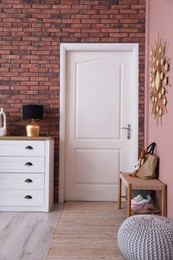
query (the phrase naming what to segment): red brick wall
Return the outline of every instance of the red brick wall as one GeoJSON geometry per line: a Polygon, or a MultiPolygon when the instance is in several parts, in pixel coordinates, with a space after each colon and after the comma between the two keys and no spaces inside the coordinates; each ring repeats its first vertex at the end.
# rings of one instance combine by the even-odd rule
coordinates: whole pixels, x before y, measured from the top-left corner
{"type": "Polygon", "coordinates": [[[55,201],[58,201],[58,165],[59,143],[59,81],[60,63],[59,56],[60,42],[121,42],[135,42],[139,43],[139,148],[143,147],[144,141],[144,62],[145,40],[145,0],[52,0],[0,0],[0,37],[1,41],[0,48],[0,107],[3,107],[7,114],[8,130],[8,135],[25,135],[25,126],[26,122],[22,120],[22,105],[31,103],[44,105],[44,119],[40,122],[42,134],[46,134],[55,137],[55,201]]]}

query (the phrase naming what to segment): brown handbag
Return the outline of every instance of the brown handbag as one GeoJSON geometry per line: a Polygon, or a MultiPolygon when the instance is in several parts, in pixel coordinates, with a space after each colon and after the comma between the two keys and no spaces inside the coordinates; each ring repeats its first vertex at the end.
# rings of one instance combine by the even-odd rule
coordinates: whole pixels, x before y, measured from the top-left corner
{"type": "Polygon", "coordinates": [[[158,157],[154,156],[156,155],[147,154],[146,157],[146,159],[143,165],[137,170],[136,175],[138,177],[142,179],[146,179],[144,180],[150,179],[157,178],[157,174],[156,170],[158,161],[158,157]]]}
{"type": "Polygon", "coordinates": [[[157,178],[157,173],[156,168],[157,170],[158,157],[154,155],[153,154],[156,144],[156,143],[152,142],[147,148],[147,149],[142,151],[142,156],[139,160],[138,162],[142,162],[138,167],[138,169],[133,172],[135,173],[129,175],[132,177],[138,177],[145,180],[150,179],[157,178]]]}

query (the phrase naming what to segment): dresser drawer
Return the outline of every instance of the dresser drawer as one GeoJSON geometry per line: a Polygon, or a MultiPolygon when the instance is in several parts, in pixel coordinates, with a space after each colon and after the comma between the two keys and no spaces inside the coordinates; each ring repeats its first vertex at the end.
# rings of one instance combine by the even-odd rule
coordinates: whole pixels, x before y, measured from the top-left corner
{"type": "Polygon", "coordinates": [[[54,187],[53,183],[54,179],[54,142],[53,138],[49,137],[6,136],[0,137],[0,211],[40,211],[49,212],[53,204],[53,191],[54,187]]]}
{"type": "Polygon", "coordinates": [[[15,173],[24,172],[44,172],[44,157],[0,157],[0,171],[1,173],[8,172],[17,172],[15,173]]]}
{"type": "Polygon", "coordinates": [[[44,205],[44,190],[0,190],[0,205],[3,206],[42,206],[44,205]]]}
{"type": "Polygon", "coordinates": [[[44,174],[29,174],[31,173],[26,174],[20,173],[22,174],[18,174],[12,173],[14,174],[8,173],[3,173],[1,174],[0,175],[0,190],[17,189],[44,189],[44,174]]]}
{"type": "Polygon", "coordinates": [[[1,140],[0,143],[0,156],[44,156],[45,154],[45,142],[43,141],[19,141],[15,140],[11,141],[6,140],[6,141],[1,140]]]}

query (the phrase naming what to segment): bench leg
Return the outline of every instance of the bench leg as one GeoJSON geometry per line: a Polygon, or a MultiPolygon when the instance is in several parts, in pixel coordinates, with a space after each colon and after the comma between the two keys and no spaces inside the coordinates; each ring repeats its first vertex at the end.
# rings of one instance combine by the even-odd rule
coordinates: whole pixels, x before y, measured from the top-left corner
{"type": "Polygon", "coordinates": [[[164,185],[162,189],[162,216],[166,216],[166,185],[164,185]]]}
{"type": "Polygon", "coordinates": [[[133,185],[129,184],[128,183],[127,190],[127,217],[131,216],[131,186],[133,185]]]}
{"type": "Polygon", "coordinates": [[[122,185],[122,181],[119,175],[118,184],[118,209],[121,209],[121,199],[122,185]]]}

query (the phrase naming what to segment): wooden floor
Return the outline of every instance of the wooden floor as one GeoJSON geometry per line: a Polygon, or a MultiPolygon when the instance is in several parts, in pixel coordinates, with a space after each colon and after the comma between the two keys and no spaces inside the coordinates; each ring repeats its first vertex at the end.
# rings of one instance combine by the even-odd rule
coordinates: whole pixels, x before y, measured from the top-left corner
{"type": "MultiPolygon", "coordinates": [[[[117,205],[110,206],[106,202],[106,211],[103,211],[102,207],[94,205],[91,211],[90,204],[85,210],[83,202],[79,205],[83,212],[79,212],[79,209],[72,203],[66,205],[65,212],[64,211],[64,204],[56,204],[50,213],[38,212],[0,212],[0,260],[44,260],[49,259],[72,260],[71,255],[66,258],[66,253],[71,245],[73,249],[75,235],[76,233],[76,239],[80,238],[80,234],[85,238],[87,233],[90,236],[88,240],[95,239],[95,244],[94,248],[98,249],[99,257],[97,258],[90,248],[87,252],[87,258],[83,255],[74,259],[80,260],[85,259],[93,260],[105,258],[109,260],[124,259],[119,251],[118,247],[114,250],[117,256],[111,256],[112,249],[110,248],[111,244],[108,238],[112,236],[117,245],[116,238],[116,232],[126,216],[126,208],[117,211],[117,205]],[[56,243],[57,238],[62,237],[56,234],[59,226],[60,230],[62,226],[66,228],[61,230],[63,232],[63,242],[66,234],[67,234],[68,243],[61,244],[61,248],[64,244],[65,256],[62,249],[58,248],[58,252],[56,249],[56,243]],[[75,228],[81,222],[81,225],[77,233],[71,232],[71,228],[75,228]],[[95,235],[94,228],[91,227],[91,233],[88,229],[88,222],[94,227],[98,227],[95,235]],[[63,220],[62,216],[66,212],[65,223],[61,223],[63,220]],[[107,235],[104,242],[104,236],[99,232],[103,232],[107,235]],[[90,220],[88,213],[92,211],[92,216],[90,220]],[[106,248],[106,255],[104,255],[104,251],[105,246],[106,248]],[[104,221],[99,228],[100,221],[104,221]],[[84,236],[80,233],[84,230],[84,236]],[[107,227],[105,231],[103,229],[103,227],[107,227]],[[96,219],[92,218],[95,214],[96,219]],[[113,235],[110,235],[112,231],[113,229],[113,235]],[[110,252],[108,256],[108,248],[110,252]]],[[[81,248],[78,253],[83,253],[82,248],[81,248]]],[[[79,245],[85,241],[81,240],[78,244],[79,245]]],[[[72,252],[71,247],[69,252],[72,252]]],[[[115,244],[113,241],[113,248],[115,244]]]]}
{"type": "Polygon", "coordinates": [[[46,256],[51,243],[55,228],[60,217],[62,210],[62,205],[55,205],[50,213],[38,212],[0,212],[0,260],[45,260],[46,256]]]}

